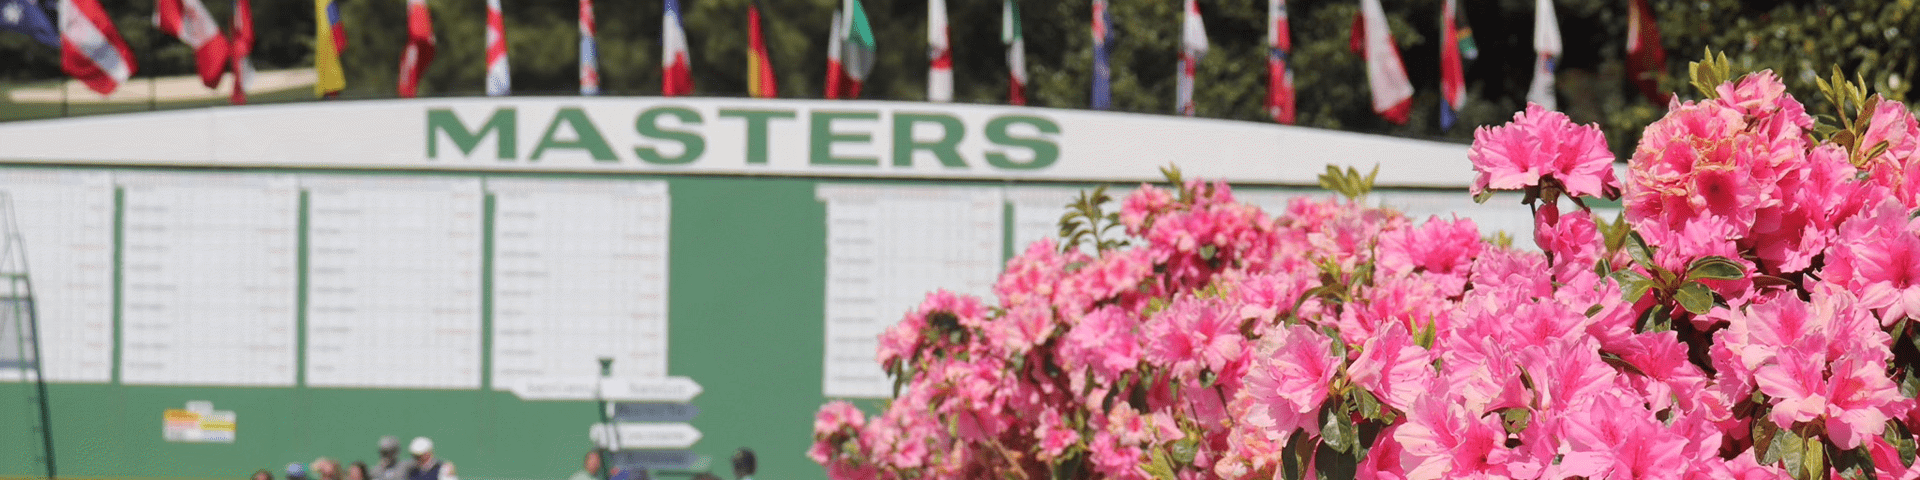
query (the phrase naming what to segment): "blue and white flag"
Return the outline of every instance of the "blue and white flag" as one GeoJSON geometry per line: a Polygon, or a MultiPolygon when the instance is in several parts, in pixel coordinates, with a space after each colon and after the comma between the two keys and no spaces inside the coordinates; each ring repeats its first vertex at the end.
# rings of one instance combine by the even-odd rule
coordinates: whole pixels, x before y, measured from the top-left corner
{"type": "Polygon", "coordinates": [[[0,0],[0,30],[5,30],[23,33],[46,45],[56,48],[61,47],[60,34],[44,10],[33,0],[0,0]]]}

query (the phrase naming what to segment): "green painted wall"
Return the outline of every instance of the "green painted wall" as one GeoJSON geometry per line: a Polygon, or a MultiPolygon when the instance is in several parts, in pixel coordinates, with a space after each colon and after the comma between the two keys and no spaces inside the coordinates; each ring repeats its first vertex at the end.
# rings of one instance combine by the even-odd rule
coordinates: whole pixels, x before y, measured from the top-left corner
{"type": "MultiPolygon", "coordinates": [[[[584,402],[524,402],[506,392],[305,388],[232,388],[132,386],[116,384],[53,384],[51,389],[57,460],[62,476],[242,479],[260,467],[278,472],[289,462],[307,462],[324,455],[345,461],[375,459],[375,439],[384,434],[433,437],[440,455],[456,463],[463,479],[562,479],[579,468],[579,459],[588,447],[586,426],[598,419],[593,404],[584,402]],[[237,414],[237,442],[230,444],[181,444],[161,441],[161,413],[191,400],[207,400],[237,414]]],[[[812,415],[821,402],[825,260],[825,205],[814,199],[815,180],[786,178],[668,177],[672,200],[669,302],[670,374],[694,378],[706,391],[695,401],[702,413],[691,423],[705,434],[695,450],[714,459],[715,472],[725,474],[732,450],[745,445],[759,452],[762,478],[794,479],[823,478],[821,470],[803,455],[810,442],[812,415]]],[[[26,385],[0,382],[0,477],[38,475],[35,417],[26,385]]]]}

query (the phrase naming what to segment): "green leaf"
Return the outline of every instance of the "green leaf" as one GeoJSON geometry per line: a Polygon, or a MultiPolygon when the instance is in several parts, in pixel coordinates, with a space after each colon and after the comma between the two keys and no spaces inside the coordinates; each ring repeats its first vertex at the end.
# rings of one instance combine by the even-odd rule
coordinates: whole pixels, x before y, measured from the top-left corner
{"type": "Polygon", "coordinates": [[[1322,430],[1321,434],[1325,445],[1341,453],[1349,453],[1357,444],[1357,432],[1354,423],[1347,417],[1344,405],[1337,405],[1333,402],[1329,402],[1321,411],[1322,430]]]}
{"type": "Polygon", "coordinates": [[[1825,456],[1825,442],[1817,438],[1808,438],[1805,442],[1805,450],[1802,460],[1805,474],[1805,478],[1823,478],[1828,472],[1825,456]]]}
{"type": "Polygon", "coordinates": [[[1650,269],[1658,268],[1651,257],[1653,253],[1651,247],[1647,245],[1645,239],[1637,232],[1630,232],[1628,236],[1626,248],[1630,257],[1638,264],[1650,269]]]}
{"type": "Polygon", "coordinates": [[[1629,303],[1638,302],[1653,286],[1653,282],[1643,274],[1633,270],[1620,270],[1611,275],[1622,287],[1624,299],[1629,303]]]}
{"type": "Polygon", "coordinates": [[[1051,470],[1052,480],[1067,480],[1077,478],[1084,459],[1084,454],[1079,454],[1070,454],[1054,464],[1051,470]]]}
{"type": "Polygon", "coordinates": [[[1685,310],[1696,315],[1706,314],[1714,305],[1714,294],[1705,285],[1698,282],[1688,282],[1675,292],[1674,296],[1685,310]]]}
{"type": "Polygon", "coordinates": [[[1530,423],[1531,417],[1531,411],[1525,408],[1506,408],[1502,413],[1503,422],[1507,432],[1511,434],[1517,435],[1523,432],[1527,428],[1530,423]]]}
{"type": "Polygon", "coordinates": [[[1184,439],[1175,442],[1169,446],[1171,455],[1170,458],[1176,465],[1192,465],[1197,455],[1198,446],[1197,441],[1198,435],[1192,434],[1188,434],[1184,439]]]}
{"type": "Polygon", "coordinates": [[[1150,477],[1159,480],[1176,480],[1173,465],[1165,452],[1159,449],[1150,449],[1148,452],[1149,459],[1142,467],[1150,477]]]}
{"type": "Polygon", "coordinates": [[[1833,469],[1839,471],[1841,478],[1860,480],[1878,480],[1873,461],[1870,453],[1865,445],[1849,450],[1840,450],[1835,446],[1828,444],[1826,450],[1826,455],[1831,461],[1833,469]]]}
{"type": "Polygon", "coordinates": [[[1490,190],[1484,190],[1473,195],[1472,198],[1474,202],[1483,204],[1495,195],[1495,191],[1488,189],[1490,190]]]}
{"type": "Polygon", "coordinates": [[[1711,279],[1724,280],[1736,280],[1744,277],[1745,273],[1743,267],[1737,263],[1727,258],[1719,256],[1708,256],[1699,258],[1690,263],[1688,270],[1687,280],[1711,279]]]}

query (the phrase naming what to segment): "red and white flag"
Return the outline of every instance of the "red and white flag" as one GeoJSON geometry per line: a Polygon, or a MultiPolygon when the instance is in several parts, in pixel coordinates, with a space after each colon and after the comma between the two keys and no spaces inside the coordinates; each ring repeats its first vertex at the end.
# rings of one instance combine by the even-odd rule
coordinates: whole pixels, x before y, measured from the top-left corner
{"type": "Polygon", "coordinates": [[[218,24],[200,0],[157,0],[153,21],[161,32],[177,37],[194,49],[199,74],[205,86],[212,88],[217,85],[229,62],[229,43],[219,29],[218,24]]]}
{"type": "Polygon", "coordinates": [[[494,96],[510,95],[511,91],[510,75],[504,29],[504,19],[499,0],[488,0],[488,27],[486,36],[487,44],[487,71],[485,81],[485,95],[494,96]]]}
{"type": "Polygon", "coordinates": [[[1025,66],[1024,47],[1024,38],[1016,0],[1005,0],[1003,12],[1002,40],[1007,49],[1006,55],[1010,77],[1009,82],[1009,103],[1013,105],[1026,105],[1025,91],[1028,78],[1025,66]]]}
{"type": "Polygon", "coordinates": [[[928,82],[928,100],[932,102],[951,102],[953,93],[952,59],[947,10],[945,0],[928,0],[928,39],[930,62],[930,68],[928,82]]]}
{"type": "Polygon", "coordinates": [[[1196,113],[1193,97],[1195,75],[1198,62],[1208,53],[1208,42],[1203,22],[1198,9],[1196,0],[1185,0],[1180,72],[1177,81],[1177,102],[1181,115],[1192,116],[1196,113]]]}
{"type": "Polygon", "coordinates": [[[663,70],[662,93],[666,97],[693,94],[694,87],[690,69],[690,54],[681,17],[681,11],[678,0],[665,0],[663,20],[662,41],[663,48],[662,65],[663,70]]]}
{"type": "Polygon", "coordinates": [[[1285,0],[1269,0],[1269,30],[1268,35],[1269,59],[1269,92],[1267,102],[1270,116],[1277,122],[1283,124],[1293,124],[1296,120],[1295,91],[1292,73],[1289,66],[1291,46],[1288,13],[1285,0]]]}
{"type": "Polygon", "coordinates": [[[112,93],[121,84],[128,80],[136,69],[134,57],[112,22],[96,0],[59,0],[58,11],[63,70],[95,91],[104,95],[112,93]]]}
{"type": "Polygon", "coordinates": [[[232,21],[232,43],[231,54],[234,79],[231,102],[236,105],[246,104],[246,92],[253,80],[255,70],[249,58],[254,41],[250,0],[235,0],[232,21]]]}
{"type": "Polygon", "coordinates": [[[1376,112],[1394,124],[1406,124],[1410,113],[1414,89],[1408,78],[1396,46],[1393,41],[1383,9],[1378,0],[1362,0],[1360,16],[1357,23],[1361,31],[1356,32],[1355,43],[1365,55],[1373,108],[1376,112]]]}
{"type": "Polygon", "coordinates": [[[397,90],[400,97],[407,98],[415,97],[422,74],[431,62],[436,49],[436,42],[432,26],[430,13],[426,0],[408,0],[408,39],[402,54],[397,90]]]}
{"type": "Polygon", "coordinates": [[[1534,42],[1536,53],[1536,65],[1535,74],[1527,98],[1529,102],[1540,105],[1549,110],[1557,110],[1557,95],[1554,77],[1558,62],[1563,49],[1562,41],[1552,0],[1537,0],[1534,42]]]}
{"type": "Polygon", "coordinates": [[[828,50],[824,97],[828,99],[839,99],[842,95],[842,90],[848,87],[853,80],[847,77],[841,56],[843,29],[843,19],[842,12],[836,11],[833,17],[829,33],[828,50]]]}

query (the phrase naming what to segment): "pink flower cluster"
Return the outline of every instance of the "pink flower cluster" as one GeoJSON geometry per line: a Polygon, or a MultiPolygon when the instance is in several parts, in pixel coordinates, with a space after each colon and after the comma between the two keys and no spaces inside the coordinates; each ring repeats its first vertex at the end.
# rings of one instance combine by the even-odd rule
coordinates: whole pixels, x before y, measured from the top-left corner
{"type": "Polygon", "coordinates": [[[1648,128],[1620,185],[1600,131],[1534,106],[1505,126],[1482,129],[1472,150],[1479,189],[1528,190],[1535,201],[1537,251],[1491,245],[1469,219],[1415,218],[1345,200],[1300,198],[1274,214],[1238,202],[1224,183],[1189,182],[1169,188],[1146,185],[1124,200],[1119,218],[1132,245],[1089,254],[1042,240],[1011,260],[995,287],[996,303],[938,291],[883,335],[877,359],[904,384],[898,397],[872,417],[843,401],[821,408],[810,455],[835,479],[999,478],[1236,479],[1319,476],[1420,480],[1442,478],[1920,478],[1910,463],[1920,419],[1920,324],[1920,127],[1902,104],[1879,100],[1856,146],[1815,138],[1814,122],[1769,71],[1724,84],[1710,100],[1674,104],[1666,117],[1648,128]],[[1623,195],[1630,235],[1610,234],[1581,199],[1623,195]]]}

